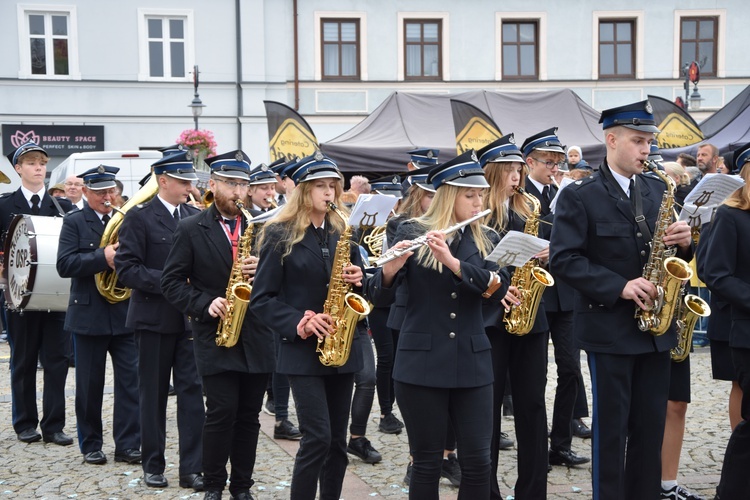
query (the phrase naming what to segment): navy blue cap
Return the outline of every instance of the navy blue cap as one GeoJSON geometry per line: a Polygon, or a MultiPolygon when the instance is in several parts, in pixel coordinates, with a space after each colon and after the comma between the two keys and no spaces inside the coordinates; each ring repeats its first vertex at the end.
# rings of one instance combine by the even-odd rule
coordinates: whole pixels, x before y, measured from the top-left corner
{"type": "Polygon", "coordinates": [[[278,161],[278,160],[269,166],[273,171],[283,179],[288,176],[288,171],[290,167],[294,165],[300,160],[295,156],[291,158],[282,158],[282,162],[274,166],[278,161]]]}
{"type": "Polygon", "coordinates": [[[251,171],[249,179],[250,181],[249,185],[255,185],[276,183],[276,175],[272,169],[268,166],[262,163],[259,167],[251,171]]]}
{"type": "Polygon", "coordinates": [[[649,101],[645,100],[639,102],[602,111],[599,123],[603,123],[603,130],[616,126],[622,126],[643,132],[652,133],[659,133],[660,131],[656,126],[653,114],[653,109],[649,101]]]}
{"type": "Polygon", "coordinates": [[[370,181],[371,190],[379,194],[393,196],[399,199],[403,198],[401,179],[399,175],[391,175],[370,181]]]}
{"type": "Polygon", "coordinates": [[[121,170],[117,167],[103,165],[99,165],[76,176],[83,179],[85,187],[92,190],[99,190],[112,188],[116,187],[115,178],[115,174],[121,170]]]}
{"type": "Polygon", "coordinates": [[[485,167],[488,162],[517,162],[524,163],[524,159],[522,153],[515,143],[514,134],[510,133],[494,141],[477,151],[477,155],[481,166],[485,167]]]}
{"type": "Polygon", "coordinates": [[[318,150],[316,153],[300,160],[285,173],[294,181],[295,185],[315,179],[330,178],[335,178],[342,179],[342,176],[335,162],[318,150]]]}
{"type": "Polygon", "coordinates": [[[273,173],[278,175],[279,173],[279,168],[284,165],[287,161],[287,158],[285,156],[281,156],[280,158],[267,165],[267,166],[273,173]]]}
{"type": "Polygon", "coordinates": [[[186,147],[180,143],[156,149],[162,153],[164,157],[172,155],[181,152],[186,151],[186,147]]]}
{"type": "Polygon", "coordinates": [[[194,157],[191,151],[178,151],[174,153],[159,160],[152,165],[154,174],[159,175],[165,174],[176,179],[193,181],[198,180],[195,170],[193,162],[194,157]]]}
{"type": "Polygon", "coordinates": [[[565,154],[566,148],[562,144],[556,134],[557,130],[557,127],[553,127],[529,137],[525,140],[521,148],[523,153],[524,157],[528,157],[533,150],[561,153],[565,154]]]}
{"type": "Polygon", "coordinates": [[[204,159],[206,164],[210,167],[212,173],[224,177],[248,180],[250,173],[250,167],[251,161],[247,155],[241,150],[237,150],[204,159]]]}
{"type": "Polygon", "coordinates": [[[650,150],[649,154],[647,158],[648,161],[663,162],[664,160],[661,154],[657,142],[652,142],[650,146],[650,150]]]}
{"type": "Polygon", "coordinates": [[[447,162],[437,166],[428,174],[427,181],[431,183],[436,190],[443,185],[450,185],[462,187],[479,188],[490,188],[484,176],[484,172],[479,163],[474,150],[469,150],[462,154],[447,162]]]}
{"type": "Polygon", "coordinates": [[[18,162],[19,158],[23,155],[30,152],[37,151],[42,153],[47,157],[49,157],[48,153],[41,147],[34,142],[30,141],[20,146],[6,156],[14,167],[18,162]]]}
{"type": "Polygon", "coordinates": [[[740,171],[746,162],[750,162],[750,142],[743,145],[735,151],[734,156],[734,170],[738,172],[740,171]]]}
{"type": "Polygon", "coordinates": [[[420,167],[430,165],[434,166],[438,164],[439,149],[423,148],[418,148],[407,152],[407,154],[411,155],[411,161],[415,166],[420,167]]]}
{"type": "Polygon", "coordinates": [[[413,170],[403,175],[408,175],[411,183],[427,191],[432,192],[436,191],[432,184],[427,180],[429,174],[437,165],[429,165],[415,170],[413,170]]]}

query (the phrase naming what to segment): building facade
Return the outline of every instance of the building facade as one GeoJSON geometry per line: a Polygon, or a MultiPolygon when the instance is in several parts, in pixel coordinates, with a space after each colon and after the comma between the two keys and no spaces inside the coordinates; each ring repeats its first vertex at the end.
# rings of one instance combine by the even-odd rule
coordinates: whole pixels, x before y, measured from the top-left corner
{"type": "MultiPolygon", "coordinates": [[[[393,92],[447,93],[478,89],[519,92],[569,88],[598,110],[657,95],[668,99],[685,98],[684,67],[695,60],[700,68],[700,108],[691,110],[698,122],[725,104],[750,84],[750,58],[741,35],[750,17],[742,0],[684,0],[677,2],[590,0],[468,1],[419,0],[159,0],[148,3],[143,0],[30,0],[0,2],[0,121],[6,134],[10,125],[103,126],[103,148],[113,151],[172,145],[183,130],[194,127],[190,104],[194,96],[193,66],[199,66],[199,95],[204,106],[198,127],[214,132],[220,152],[242,147],[256,164],[268,161],[268,134],[263,100],[275,100],[296,108],[309,122],[321,143],[333,138],[357,124],[393,92]]],[[[50,170],[65,157],[53,156],[50,170]]]]}

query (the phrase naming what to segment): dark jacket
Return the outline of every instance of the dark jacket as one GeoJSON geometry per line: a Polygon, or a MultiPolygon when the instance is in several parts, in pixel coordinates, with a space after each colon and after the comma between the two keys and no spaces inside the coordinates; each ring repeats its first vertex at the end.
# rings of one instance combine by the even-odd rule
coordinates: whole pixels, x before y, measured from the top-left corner
{"type": "MultiPolygon", "coordinates": [[[[718,292],[707,287],[711,291],[710,298],[710,306],[711,312],[707,322],[707,335],[710,340],[729,342],[731,326],[731,310],[729,302],[722,298],[718,292]]],[[[695,256],[697,273],[700,280],[705,282],[706,280],[704,265],[710,258],[707,251],[710,247],[710,243],[713,223],[707,223],[702,226],[700,234],[700,240],[696,248],[695,256]]]]}

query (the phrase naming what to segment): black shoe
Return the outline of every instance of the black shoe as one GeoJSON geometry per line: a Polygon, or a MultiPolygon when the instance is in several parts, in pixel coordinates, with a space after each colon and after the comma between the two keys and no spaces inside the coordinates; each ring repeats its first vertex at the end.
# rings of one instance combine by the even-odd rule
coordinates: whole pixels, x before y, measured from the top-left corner
{"type": "Polygon", "coordinates": [[[373,464],[380,462],[382,458],[381,454],[373,447],[368,439],[364,436],[362,437],[354,438],[350,439],[347,448],[347,452],[358,457],[366,463],[373,464]]]}
{"type": "Polygon", "coordinates": [[[503,397],[502,410],[502,416],[513,416],[514,411],[513,410],[513,405],[512,396],[508,395],[503,397]]]}
{"type": "Polygon", "coordinates": [[[508,434],[504,432],[500,432],[499,440],[498,449],[502,450],[511,449],[514,445],[514,440],[510,439],[508,434]]]}
{"type": "Polygon", "coordinates": [[[268,398],[265,403],[263,407],[263,411],[269,415],[274,416],[275,416],[275,407],[274,400],[269,398],[268,398]]]}
{"type": "Polygon", "coordinates": [[[128,449],[121,452],[115,451],[115,462],[124,462],[130,464],[136,464],[141,463],[142,458],[141,451],[137,449],[128,449]]]}
{"type": "Polygon", "coordinates": [[[179,486],[185,488],[191,488],[195,491],[204,491],[204,480],[203,476],[199,472],[191,474],[180,476],[179,481],[179,486]]]}
{"type": "Polygon", "coordinates": [[[288,420],[284,420],[280,422],[277,422],[274,428],[274,439],[298,440],[302,438],[302,433],[288,420]]]}
{"type": "Polygon", "coordinates": [[[397,418],[391,412],[384,417],[380,419],[379,428],[380,431],[387,434],[400,434],[405,425],[397,418]]]}
{"type": "Polygon", "coordinates": [[[460,486],[461,478],[461,469],[455,453],[449,453],[447,458],[444,458],[442,462],[441,473],[441,477],[446,478],[450,481],[453,486],[460,486]]]}
{"type": "Polygon", "coordinates": [[[667,489],[662,488],[661,491],[660,499],[673,500],[705,500],[705,498],[681,487],[680,485],[675,485],[673,488],[667,489]]]}
{"type": "Polygon", "coordinates": [[[410,462],[407,466],[407,470],[403,481],[407,486],[407,487],[410,486],[410,482],[412,474],[413,464],[410,462]]]}
{"type": "Polygon", "coordinates": [[[42,439],[42,437],[34,428],[29,428],[17,434],[17,438],[21,441],[27,443],[33,443],[38,441],[42,439]]]}
{"type": "Polygon", "coordinates": [[[254,500],[252,495],[251,495],[248,490],[247,492],[243,492],[239,493],[236,495],[230,495],[230,500],[254,500]]]}
{"type": "Polygon", "coordinates": [[[73,439],[69,436],[64,433],[65,432],[59,431],[61,432],[56,432],[49,435],[45,435],[43,439],[45,443],[53,443],[57,445],[64,446],[72,445],[73,439]]]}
{"type": "Polygon", "coordinates": [[[222,491],[206,491],[204,495],[204,500],[221,500],[222,498],[222,491]]]}
{"type": "Polygon", "coordinates": [[[106,463],[107,459],[104,453],[100,450],[91,452],[84,454],[84,463],[88,464],[97,465],[102,465],[106,463]]]}
{"type": "Polygon", "coordinates": [[[592,432],[590,428],[579,418],[577,419],[573,419],[571,423],[573,432],[573,435],[583,439],[591,438],[592,432]]]}
{"type": "Polygon", "coordinates": [[[580,456],[571,450],[556,450],[550,449],[549,454],[549,465],[556,465],[575,466],[587,463],[591,460],[587,457],[580,456]]]}
{"type": "Polygon", "coordinates": [[[168,483],[166,479],[163,474],[156,474],[144,473],[144,481],[147,486],[153,488],[164,488],[168,486],[168,483]]]}

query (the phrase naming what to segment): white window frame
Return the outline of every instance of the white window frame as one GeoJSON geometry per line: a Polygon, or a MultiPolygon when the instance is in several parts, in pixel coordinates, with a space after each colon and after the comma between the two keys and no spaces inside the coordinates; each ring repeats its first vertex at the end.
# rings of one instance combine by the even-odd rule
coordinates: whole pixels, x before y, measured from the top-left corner
{"type": "MultiPolygon", "coordinates": [[[[537,40],[539,68],[537,68],[538,77],[538,81],[545,81],[548,79],[547,66],[547,12],[530,12],[496,12],[495,17],[496,21],[495,32],[495,62],[496,66],[495,73],[495,78],[498,82],[503,80],[502,38],[502,26],[504,21],[532,20],[537,22],[538,26],[537,40]]],[[[514,82],[518,80],[514,79],[509,81],[514,82]]]]}
{"type": "Polygon", "coordinates": [[[137,9],[138,21],[139,68],[138,81],[176,81],[181,82],[192,81],[192,68],[195,64],[195,46],[194,13],[192,9],[162,9],[141,8],[137,9]],[[152,17],[169,18],[184,18],[185,22],[184,31],[185,57],[185,77],[169,77],[165,67],[165,77],[154,77],[150,75],[149,45],[147,20],[152,17]]]}
{"type": "MultiPolygon", "coordinates": [[[[442,81],[450,81],[450,37],[449,14],[446,12],[397,12],[397,81],[406,81],[405,76],[405,55],[404,22],[411,20],[442,20],[442,25],[441,53],[442,65],[441,71],[442,75],[442,81]]],[[[418,80],[407,80],[416,84],[427,84],[432,81],[428,79],[423,81],[418,80]]]]}
{"type": "MultiPolygon", "coordinates": [[[[17,10],[19,33],[19,79],[30,79],[81,80],[78,51],[77,7],[72,5],[26,4],[17,4],[17,10]],[[68,68],[69,74],[65,75],[48,74],[42,75],[32,73],[30,57],[30,38],[28,18],[29,14],[50,15],[68,15],[68,68]]],[[[54,66],[54,59],[50,62],[54,66]]]]}
{"type": "Polygon", "coordinates": [[[594,11],[592,22],[592,80],[599,81],[599,25],[601,20],[607,21],[612,20],[633,20],[635,24],[635,32],[634,43],[636,44],[635,51],[635,63],[634,74],[636,80],[644,79],[645,30],[645,13],[642,11],[594,11]]]}
{"type": "Polygon", "coordinates": [[[724,78],[726,75],[726,59],[725,55],[726,39],[726,9],[715,9],[711,10],[674,10],[674,33],[673,78],[678,79],[684,78],[680,65],[681,35],[681,19],[684,17],[718,17],[717,27],[716,68],[716,78],[724,78]]]}
{"type": "MultiPolygon", "coordinates": [[[[368,52],[367,39],[367,16],[365,12],[349,11],[344,12],[332,11],[316,11],[314,14],[314,78],[317,81],[323,81],[322,68],[322,42],[321,23],[323,19],[354,19],[359,20],[359,33],[360,37],[359,44],[360,53],[358,54],[360,66],[360,81],[368,81],[368,68],[366,55],[368,52]]],[[[337,81],[326,80],[328,82],[333,83],[337,81]]],[[[353,83],[356,81],[352,80],[347,82],[353,83]]],[[[347,83],[345,80],[340,83],[347,83]]]]}

